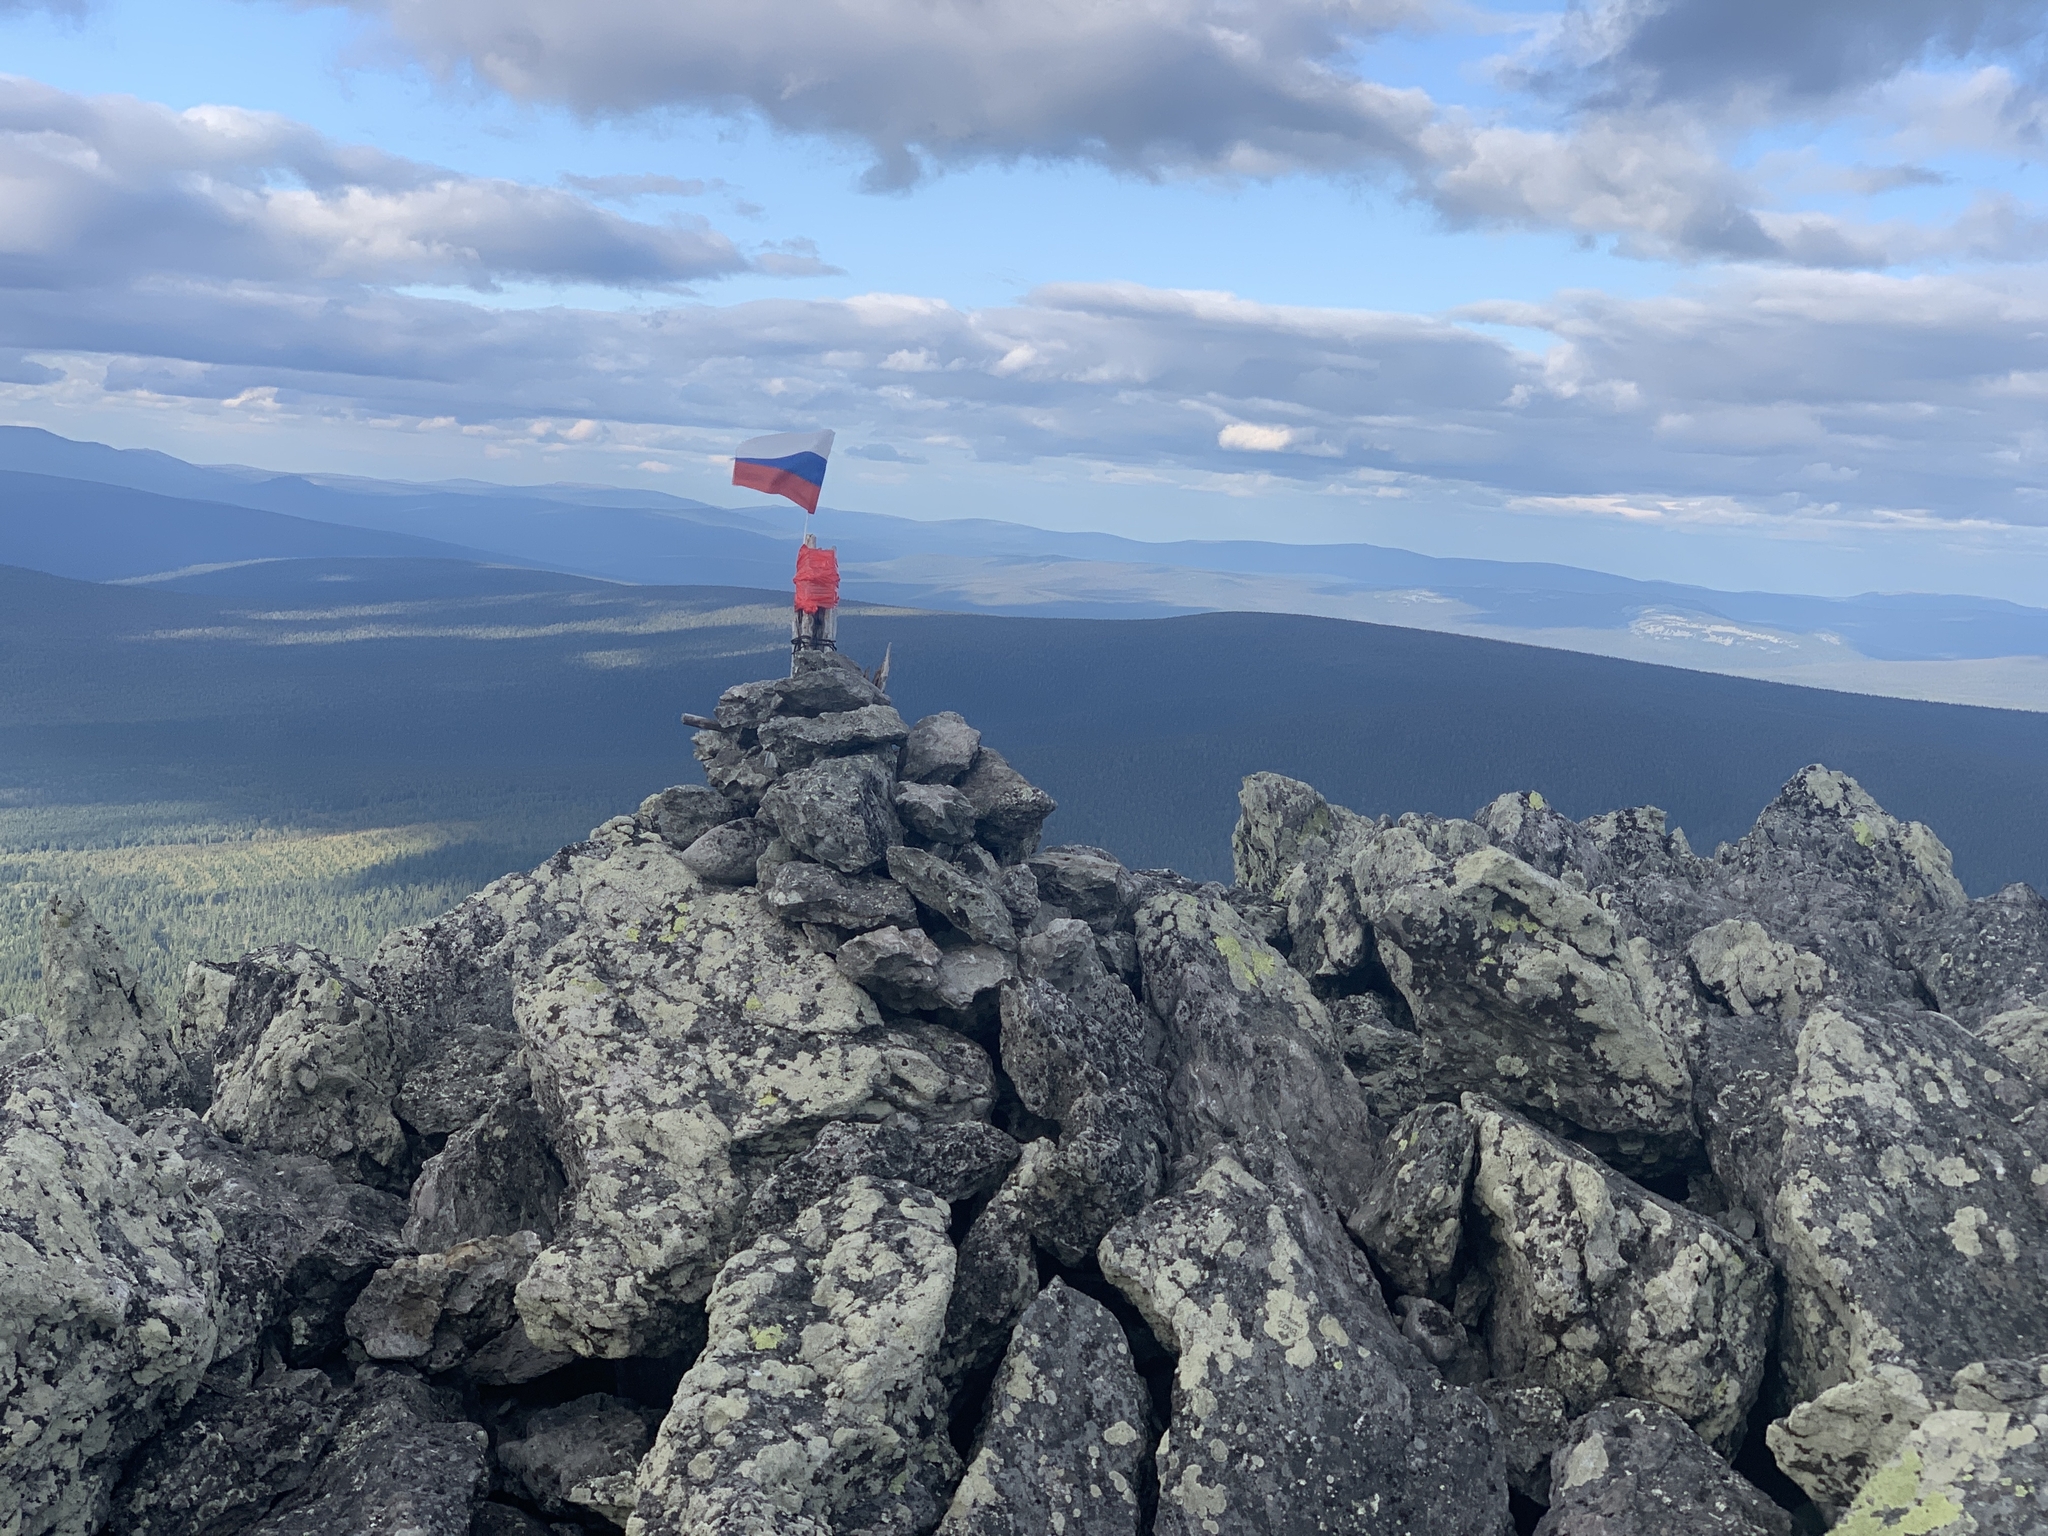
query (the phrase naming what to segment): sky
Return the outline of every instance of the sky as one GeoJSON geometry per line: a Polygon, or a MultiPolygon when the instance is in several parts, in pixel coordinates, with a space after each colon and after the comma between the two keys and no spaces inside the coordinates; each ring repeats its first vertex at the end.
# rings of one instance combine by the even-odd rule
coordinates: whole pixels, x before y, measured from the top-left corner
{"type": "Polygon", "coordinates": [[[0,420],[195,460],[414,479],[565,480],[649,488],[731,505],[730,448],[757,431],[836,428],[826,504],[918,517],[984,516],[1139,537],[1365,541],[1448,555],[1557,561],[1645,577],[1787,591],[1942,590],[2048,605],[2048,179],[2042,167],[2044,0],[1590,0],[1566,7],[1439,0],[537,0],[0,0],[0,420]]]}

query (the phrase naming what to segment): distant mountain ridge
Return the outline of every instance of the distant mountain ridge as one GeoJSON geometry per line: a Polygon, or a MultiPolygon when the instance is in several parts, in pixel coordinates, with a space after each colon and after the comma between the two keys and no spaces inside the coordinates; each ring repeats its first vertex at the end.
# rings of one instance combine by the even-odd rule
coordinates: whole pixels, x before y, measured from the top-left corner
{"type": "MultiPolygon", "coordinates": [[[[923,521],[828,508],[852,597],[940,610],[1048,616],[1134,618],[1209,611],[1289,612],[1496,638],[1716,672],[1903,697],[2048,710],[2048,611],[2000,600],[1928,594],[1867,594],[1849,599],[1716,590],[1548,564],[1437,557],[1373,545],[1295,545],[1249,541],[1142,542],[1107,534],[1059,532],[992,520],[923,521]]],[[[0,467],[438,543],[442,548],[622,582],[779,588],[787,583],[794,521],[771,508],[735,510],[651,491],[571,484],[507,486],[464,480],[421,485],[328,474],[279,474],[237,466],[198,467],[165,454],[72,441],[35,428],[0,427],[0,467]]],[[[21,518],[0,492],[0,560],[81,575],[88,561],[52,566],[64,550],[17,537],[21,518]]],[[[219,558],[212,554],[159,565],[166,571],[219,558]]]]}

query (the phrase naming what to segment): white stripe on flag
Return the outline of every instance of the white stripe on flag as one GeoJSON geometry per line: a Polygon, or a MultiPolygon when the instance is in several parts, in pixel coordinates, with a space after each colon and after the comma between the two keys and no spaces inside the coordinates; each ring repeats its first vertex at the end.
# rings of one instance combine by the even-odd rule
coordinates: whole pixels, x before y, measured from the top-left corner
{"type": "Polygon", "coordinates": [[[748,440],[739,445],[733,456],[746,459],[779,459],[810,451],[828,460],[836,432],[828,429],[815,432],[793,432],[770,434],[748,440]]]}

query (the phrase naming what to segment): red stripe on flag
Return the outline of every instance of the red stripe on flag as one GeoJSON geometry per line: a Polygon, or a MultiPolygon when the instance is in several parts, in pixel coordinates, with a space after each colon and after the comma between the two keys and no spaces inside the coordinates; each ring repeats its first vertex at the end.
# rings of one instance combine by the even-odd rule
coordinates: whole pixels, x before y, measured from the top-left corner
{"type": "Polygon", "coordinates": [[[802,507],[808,513],[815,513],[820,492],[819,486],[789,471],[736,459],[734,463],[732,483],[738,486],[785,497],[802,507]]]}

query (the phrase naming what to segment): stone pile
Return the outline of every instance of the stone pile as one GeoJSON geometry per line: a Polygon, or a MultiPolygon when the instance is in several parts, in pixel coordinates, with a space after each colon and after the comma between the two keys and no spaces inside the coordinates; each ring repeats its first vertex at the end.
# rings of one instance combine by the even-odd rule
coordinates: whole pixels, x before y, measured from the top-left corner
{"type": "Polygon", "coordinates": [[[291,945],[193,968],[177,1006],[161,1010],[80,904],[59,898],[44,913],[44,1007],[0,1030],[0,1530],[25,1536],[387,1536],[1095,1535],[1358,1531],[1443,1536],[2042,1530],[2048,1511],[2048,904],[2025,886],[1969,901],[1932,832],[1891,818],[1842,774],[1803,770],[1741,841],[1702,859],[1651,809],[1568,821],[1531,793],[1503,796],[1469,819],[1362,817],[1274,774],[1246,780],[1228,889],[1039,840],[1053,803],[952,713],[908,723],[851,663],[807,652],[793,676],[731,688],[694,744],[707,784],[674,788],[360,961],[291,945]]]}

